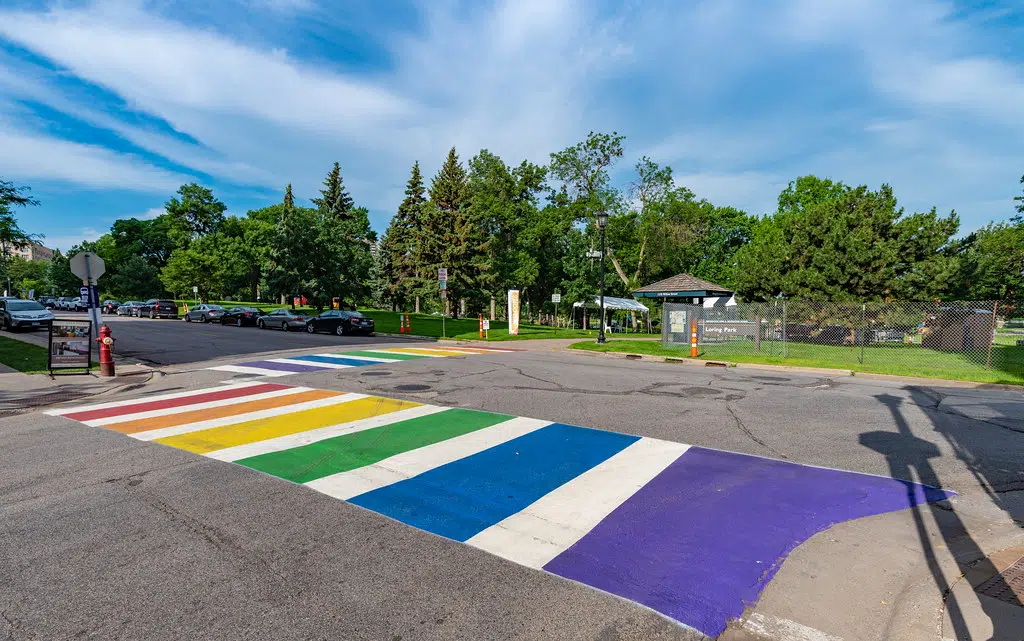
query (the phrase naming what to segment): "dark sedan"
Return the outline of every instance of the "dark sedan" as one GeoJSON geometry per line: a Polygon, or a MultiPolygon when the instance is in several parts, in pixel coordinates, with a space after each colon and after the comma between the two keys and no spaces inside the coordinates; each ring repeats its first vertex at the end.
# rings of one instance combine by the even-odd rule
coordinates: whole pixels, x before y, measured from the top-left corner
{"type": "Polygon", "coordinates": [[[227,310],[220,318],[221,325],[234,325],[240,327],[247,325],[256,326],[259,319],[265,316],[265,312],[253,307],[245,307],[239,306],[227,310]]]}
{"type": "Polygon", "coordinates": [[[119,301],[110,299],[112,300],[104,300],[101,306],[101,313],[108,314],[115,314],[118,308],[122,303],[119,301]]]}
{"type": "Polygon", "coordinates": [[[340,336],[354,334],[374,335],[375,327],[373,319],[364,316],[358,312],[329,310],[309,320],[306,325],[307,332],[312,333],[323,331],[334,333],[340,336]]]}
{"type": "Polygon", "coordinates": [[[163,318],[178,318],[178,309],[177,305],[173,300],[161,299],[150,299],[140,306],[135,314],[140,317],[149,317],[150,319],[163,318]]]}
{"type": "Polygon", "coordinates": [[[289,331],[293,329],[301,330],[305,327],[310,315],[292,310],[288,309],[277,309],[258,319],[257,324],[260,329],[276,328],[285,331],[289,331]]]}

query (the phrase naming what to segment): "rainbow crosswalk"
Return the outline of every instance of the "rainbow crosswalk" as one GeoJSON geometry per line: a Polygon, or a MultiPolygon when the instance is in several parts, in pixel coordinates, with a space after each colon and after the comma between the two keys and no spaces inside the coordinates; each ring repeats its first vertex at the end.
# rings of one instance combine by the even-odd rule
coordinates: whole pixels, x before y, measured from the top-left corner
{"type": "Polygon", "coordinates": [[[256,360],[235,364],[214,366],[206,369],[264,377],[279,377],[295,374],[401,362],[406,361],[447,357],[506,353],[520,350],[471,346],[434,346],[427,347],[391,347],[350,351],[338,353],[314,354],[256,360]]]}
{"type": "Polygon", "coordinates": [[[790,551],[814,534],[840,522],[946,498],[953,493],[894,479],[802,465],[537,419],[256,380],[205,389],[47,411],[56,415],[264,472],[535,569],[550,572],[635,601],[713,637],[758,597],[790,551]]]}

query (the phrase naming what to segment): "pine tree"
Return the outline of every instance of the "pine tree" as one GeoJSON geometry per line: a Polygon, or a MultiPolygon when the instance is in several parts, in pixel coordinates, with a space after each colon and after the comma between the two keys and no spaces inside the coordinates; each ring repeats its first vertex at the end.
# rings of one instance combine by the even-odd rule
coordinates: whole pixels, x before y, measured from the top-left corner
{"type": "Polygon", "coordinates": [[[416,296],[420,278],[424,271],[416,260],[419,255],[417,248],[422,239],[424,222],[424,206],[426,202],[426,194],[418,162],[414,162],[405,192],[405,197],[391,221],[378,251],[387,253],[387,268],[388,289],[391,300],[401,307],[405,305],[411,296],[416,296]]]}
{"type": "Polygon", "coordinates": [[[295,209],[294,198],[292,190],[292,185],[289,183],[287,186],[286,191],[283,202],[286,208],[286,211],[295,209]]]}
{"type": "Polygon", "coordinates": [[[342,219],[351,217],[354,205],[354,201],[344,187],[340,171],[339,163],[335,162],[332,169],[324,180],[324,186],[321,190],[321,197],[311,199],[322,215],[328,215],[342,219]]]}
{"type": "Polygon", "coordinates": [[[432,182],[430,190],[430,205],[427,209],[417,261],[423,267],[429,266],[420,282],[420,289],[425,293],[438,291],[435,277],[437,268],[445,267],[448,271],[447,296],[449,300],[456,300],[472,293],[476,280],[472,266],[475,246],[473,228],[467,211],[469,202],[468,177],[453,146],[432,182]]]}

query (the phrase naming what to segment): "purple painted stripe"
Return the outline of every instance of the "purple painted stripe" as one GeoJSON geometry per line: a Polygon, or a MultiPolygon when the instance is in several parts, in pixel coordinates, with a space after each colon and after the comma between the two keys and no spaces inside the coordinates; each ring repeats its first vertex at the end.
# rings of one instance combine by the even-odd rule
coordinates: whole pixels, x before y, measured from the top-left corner
{"type": "Polygon", "coordinates": [[[812,467],[763,458],[693,447],[613,512],[573,546],[547,564],[544,569],[644,604],[714,638],[723,632],[729,619],[741,615],[746,604],[754,604],[789,552],[816,533],[847,520],[898,510],[920,503],[946,498],[954,493],[893,479],[812,467]]]}
{"type": "Polygon", "coordinates": [[[288,363],[281,363],[269,361],[256,361],[252,362],[241,363],[238,365],[249,367],[255,367],[278,371],[285,371],[298,373],[307,372],[322,371],[327,368],[312,365],[308,365],[288,363]]]}

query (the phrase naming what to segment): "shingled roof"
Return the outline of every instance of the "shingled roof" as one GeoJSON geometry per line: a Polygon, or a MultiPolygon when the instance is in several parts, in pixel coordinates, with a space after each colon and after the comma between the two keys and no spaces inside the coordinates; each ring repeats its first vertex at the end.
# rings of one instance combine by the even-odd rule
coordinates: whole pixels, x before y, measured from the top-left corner
{"type": "Polygon", "coordinates": [[[694,296],[718,296],[732,294],[732,291],[727,288],[705,280],[683,273],[646,286],[634,291],[634,295],[653,294],[665,292],[686,292],[694,296]]]}

